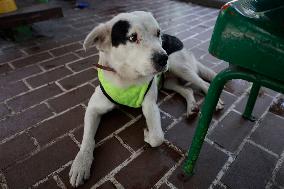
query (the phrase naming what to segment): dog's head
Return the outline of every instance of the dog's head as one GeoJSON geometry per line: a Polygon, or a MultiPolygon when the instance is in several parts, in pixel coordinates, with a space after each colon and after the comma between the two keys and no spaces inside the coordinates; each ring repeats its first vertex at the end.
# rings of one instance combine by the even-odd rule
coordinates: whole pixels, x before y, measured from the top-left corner
{"type": "Polygon", "coordinates": [[[158,72],[165,71],[167,68],[167,61],[168,57],[165,50],[162,47],[161,32],[157,22],[150,12],[136,11],[129,13],[122,13],[116,16],[109,21],[101,24],[96,27],[89,33],[84,42],[84,48],[86,49],[93,44],[101,51],[108,64],[112,67],[121,75],[129,78],[130,79],[135,79],[142,77],[154,75],[158,72]]]}

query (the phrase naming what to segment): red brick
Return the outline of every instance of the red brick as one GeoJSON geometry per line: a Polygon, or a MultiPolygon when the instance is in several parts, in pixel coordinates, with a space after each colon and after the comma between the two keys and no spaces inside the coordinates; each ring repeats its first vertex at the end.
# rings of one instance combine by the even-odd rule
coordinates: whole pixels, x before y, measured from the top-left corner
{"type": "MultiPolygon", "coordinates": [[[[255,107],[254,107],[252,115],[258,117],[260,117],[265,111],[269,106],[271,103],[273,99],[270,96],[264,95],[260,96],[259,96],[256,101],[255,107]]],[[[243,112],[248,98],[248,96],[247,96],[241,100],[236,106],[235,109],[239,111],[239,112],[243,112]]]]}
{"type": "MultiPolygon", "coordinates": [[[[117,109],[114,110],[102,116],[102,118],[98,129],[95,138],[96,142],[98,142],[100,141],[115,131],[123,126],[128,122],[130,121],[130,118],[125,114],[119,110],[117,109]],[[115,124],[114,122],[115,119],[115,124]]],[[[76,138],[78,141],[82,141],[83,132],[83,128],[81,128],[74,133],[76,138]]]]}
{"type": "Polygon", "coordinates": [[[114,184],[109,181],[108,181],[106,182],[99,187],[97,188],[100,189],[115,189],[117,188],[113,185],[114,184]]]}
{"type": "Polygon", "coordinates": [[[49,53],[45,52],[43,53],[42,53],[26,57],[12,62],[13,66],[15,66],[17,68],[23,67],[28,65],[35,64],[44,60],[46,60],[52,57],[49,53]]]}
{"type": "MultiPolygon", "coordinates": [[[[213,63],[201,58],[200,60],[199,58],[199,62],[205,66],[214,70],[215,67],[216,69],[217,65],[213,63]]],[[[194,47],[193,49],[195,49],[194,47]]]]}
{"type": "Polygon", "coordinates": [[[188,22],[197,18],[196,17],[194,14],[190,14],[176,19],[173,21],[177,22],[182,23],[188,22]]]}
{"type": "Polygon", "coordinates": [[[67,63],[78,59],[78,57],[73,54],[66,54],[66,55],[59,57],[54,58],[41,64],[41,65],[44,69],[48,70],[55,67],[63,65],[67,63]]]}
{"type": "Polygon", "coordinates": [[[78,73],[66,78],[59,81],[59,82],[64,88],[68,90],[82,84],[87,82],[96,78],[97,74],[97,71],[94,69],[92,68],[85,71],[78,73]]]}
{"type": "Polygon", "coordinates": [[[0,85],[0,92],[1,90],[0,97],[0,102],[17,95],[28,90],[28,87],[21,81],[18,82],[9,84],[8,83],[3,85],[0,85]]]}
{"type": "Polygon", "coordinates": [[[193,137],[194,133],[198,120],[198,119],[196,116],[195,118],[189,119],[184,119],[182,120],[178,123],[166,133],[165,138],[175,145],[177,146],[184,151],[186,151],[190,145],[193,137]]]}
{"type": "MultiPolygon", "coordinates": [[[[168,180],[178,188],[183,189],[198,188],[202,189],[209,188],[209,187],[216,177],[219,172],[222,168],[228,158],[228,156],[206,143],[205,142],[201,150],[201,153],[197,161],[195,171],[193,176],[188,179],[184,181],[180,179],[181,174],[183,174],[182,167],[180,166],[176,168],[176,169],[170,177],[168,180]]],[[[182,162],[183,166],[184,162],[182,162]]]]}
{"type": "Polygon", "coordinates": [[[0,105],[0,118],[5,116],[6,115],[10,113],[10,112],[6,106],[7,105],[1,104],[0,105]]]}
{"type": "Polygon", "coordinates": [[[187,31],[184,31],[177,34],[176,37],[177,37],[181,40],[183,40],[192,36],[196,34],[195,33],[190,31],[191,30],[187,31]]]}
{"type": "Polygon", "coordinates": [[[88,100],[94,92],[96,90],[90,85],[86,85],[73,90],[68,92],[62,95],[48,101],[49,105],[57,112],[60,112],[66,109],[81,103],[88,100]]]}
{"type": "Polygon", "coordinates": [[[44,51],[62,46],[72,42],[79,41],[83,39],[83,36],[81,35],[79,36],[74,36],[63,39],[56,41],[52,41],[48,40],[48,41],[44,43],[40,43],[39,45],[36,45],[32,47],[25,49],[25,50],[28,54],[32,54],[44,51]]]}
{"type": "Polygon", "coordinates": [[[235,152],[248,134],[249,134],[253,127],[254,123],[248,120],[245,120],[242,116],[237,113],[233,111],[231,111],[222,121],[218,123],[218,124],[214,129],[213,131],[208,137],[213,141],[222,147],[229,151],[234,152],[235,152]]]}
{"type": "Polygon", "coordinates": [[[283,139],[284,131],[284,119],[271,113],[267,113],[264,117],[259,124],[259,127],[254,131],[250,137],[250,139],[273,152],[279,154],[279,157],[280,156],[284,149],[284,137],[283,139]]]}
{"type": "Polygon", "coordinates": [[[150,188],[154,186],[156,182],[160,180],[169,169],[179,160],[181,156],[176,152],[165,145],[163,145],[157,148],[152,148],[148,147],[145,152],[144,152],[131,162],[118,173],[115,176],[118,182],[122,184],[126,188],[135,188],[139,189],[150,188]]]}
{"type": "Polygon", "coordinates": [[[224,62],[217,64],[218,65],[214,64],[216,66],[212,67],[213,71],[216,71],[214,72],[218,73],[224,70],[224,69],[228,68],[229,64],[227,62],[224,62]]]}
{"type": "Polygon", "coordinates": [[[221,62],[221,60],[217,58],[216,58],[210,54],[209,53],[202,57],[202,59],[203,59],[214,64],[217,64],[221,62]]]}
{"type": "MultiPolygon", "coordinates": [[[[112,138],[100,146],[96,148],[95,147],[94,156],[94,160],[91,169],[91,175],[84,185],[81,186],[80,189],[88,189],[92,186],[100,179],[106,175],[115,168],[128,158],[130,156],[130,152],[125,149],[119,142],[116,138],[112,138]]],[[[68,188],[72,188],[69,182],[69,178],[68,174],[70,170],[70,166],[60,173],[60,177],[68,188]]]]}
{"type": "Polygon", "coordinates": [[[196,48],[191,49],[191,51],[198,60],[207,53],[207,52],[196,47],[196,48]]]}
{"type": "Polygon", "coordinates": [[[17,58],[19,58],[23,56],[24,55],[21,51],[13,49],[14,50],[9,50],[5,52],[2,53],[4,54],[0,54],[0,63],[8,62],[17,58]]]}
{"type": "Polygon", "coordinates": [[[280,94],[278,92],[268,88],[264,87],[262,87],[260,91],[261,95],[263,93],[272,97],[276,97],[276,95],[280,94]]]}
{"type": "Polygon", "coordinates": [[[93,19],[87,19],[89,20],[86,19],[84,20],[79,20],[73,23],[71,23],[72,26],[76,28],[83,27],[88,26],[86,25],[90,25],[94,26],[94,22],[93,19]]]}
{"type": "Polygon", "coordinates": [[[182,43],[184,43],[184,47],[187,49],[193,49],[191,48],[195,47],[201,43],[201,41],[196,39],[190,38],[188,39],[187,39],[182,43]]]}
{"type": "Polygon", "coordinates": [[[33,46],[23,50],[29,54],[33,54],[48,50],[54,48],[56,48],[60,46],[60,45],[61,44],[56,41],[50,41],[47,43],[45,43],[38,45],[33,46]]]}
{"type": "Polygon", "coordinates": [[[0,74],[8,72],[12,70],[12,68],[7,64],[3,64],[1,65],[0,66],[0,74]]]}
{"type": "Polygon", "coordinates": [[[210,40],[209,40],[205,42],[203,42],[199,45],[197,47],[203,50],[209,51],[208,50],[210,42],[210,40]]]}
{"type": "MultiPolygon", "coordinates": [[[[135,122],[130,126],[118,134],[123,140],[126,143],[132,148],[135,150],[137,150],[142,147],[146,144],[144,141],[144,128],[147,128],[146,121],[144,117],[142,117],[137,121],[135,122]]],[[[167,126],[171,124],[173,121],[172,119],[162,113],[161,114],[161,120],[162,128],[165,132],[167,126]]]]}
{"type": "MultiPolygon", "coordinates": [[[[234,188],[237,184],[239,188],[250,188],[254,189],[261,188],[265,188],[272,175],[273,170],[277,161],[275,157],[261,149],[247,142],[244,147],[235,160],[230,166],[230,169],[226,171],[224,176],[221,178],[221,182],[229,188],[234,188]]],[[[215,161],[209,160],[213,163],[215,161]]]]}
{"type": "Polygon", "coordinates": [[[58,56],[74,51],[78,49],[82,48],[82,44],[78,43],[76,43],[68,45],[58,48],[55,49],[50,51],[53,55],[58,56]]]}
{"type": "Polygon", "coordinates": [[[9,169],[4,171],[4,174],[9,188],[12,189],[27,188],[34,184],[39,180],[42,179],[68,162],[74,158],[78,150],[77,146],[69,137],[65,137],[65,138],[49,147],[41,151],[35,155],[28,159],[14,166],[9,169]]]}
{"type": "Polygon", "coordinates": [[[187,25],[182,24],[180,25],[179,25],[170,29],[165,30],[165,33],[172,34],[173,35],[179,32],[185,31],[188,27],[187,25]]]}
{"type": "Polygon", "coordinates": [[[98,79],[92,82],[92,83],[95,87],[99,86],[99,82],[100,83],[98,79]]]}
{"type": "Polygon", "coordinates": [[[173,97],[164,102],[160,105],[161,110],[162,110],[172,115],[177,118],[181,116],[182,114],[186,113],[186,103],[185,99],[178,95],[174,95],[173,97]]]}
{"type": "Polygon", "coordinates": [[[158,97],[157,102],[159,103],[164,100],[167,96],[166,94],[161,92],[162,91],[158,91],[158,97]]]}
{"type": "MultiPolygon", "coordinates": [[[[120,106],[119,108],[126,112],[127,113],[135,117],[136,117],[142,114],[142,108],[133,108],[126,106],[120,106]]],[[[95,82],[98,81],[97,79],[95,82]]]]}
{"type": "Polygon", "coordinates": [[[40,72],[41,72],[41,70],[37,65],[33,65],[31,66],[25,67],[14,70],[16,71],[9,72],[9,73],[5,75],[0,77],[0,85],[3,84],[16,81],[40,72]]]}
{"type": "MultiPolygon", "coordinates": [[[[239,96],[245,92],[249,86],[249,83],[247,81],[243,80],[232,80],[230,81],[229,81],[226,85],[224,89],[229,92],[236,95],[237,96],[239,96]]],[[[218,66],[219,67],[220,63],[218,66]]]]}
{"type": "Polygon", "coordinates": [[[64,67],[61,67],[54,70],[50,71],[43,73],[39,75],[32,77],[26,80],[34,88],[50,82],[53,82],[63,77],[72,73],[71,71],[64,67]]]}
{"type": "Polygon", "coordinates": [[[98,52],[98,51],[96,47],[92,47],[86,50],[86,52],[83,48],[83,50],[79,50],[75,52],[75,53],[81,57],[85,57],[95,54],[99,53],[98,52]]]}
{"type": "Polygon", "coordinates": [[[40,189],[56,189],[56,188],[60,189],[60,188],[57,184],[55,180],[51,178],[48,179],[48,180],[43,183],[42,183],[35,188],[40,189]]]}
{"type": "Polygon", "coordinates": [[[77,61],[68,65],[71,69],[77,72],[87,68],[94,67],[93,64],[97,63],[99,58],[99,56],[97,55],[93,55],[93,56],[86,58],[77,61]]]}
{"type": "Polygon", "coordinates": [[[86,111],[81,107],[83,106],[79,106],[51,119],[48,120],[42,123],[36,127],[31,129],[30,131],[31,135],[35,137],[40,144],[40,145],[44,145],[49,142],[58,137],[64,134],[70,130],[75,128],[83,124],[84,112],[86,111]]]}
{"type": "Polygon", "coordinates": [[[0,122],[1,127],[0,128],[0,140],[23,130],[51,116],[52,114],[50,110],[48,109],[46,105],[42,104],[35,107],[25,111],[19,114],[14,115],[0,122]]]}
{"type": "Polygon", "coordinates": [[[210,40],[212,34],[212,30],[207,30],[207,31],[200,33],[196,36],[194,38],[198,39],[202,41],[210,40]]]}
{"type": "Polygon", "coordinates": [[[41,102],[46,99],[58,94],[62,92],[62,91],[57,85],[53,84],[52,85],[48,85],[27,93],[23,95],[17,97],[13,99],[8,101],[7,103],[13,110],[18,111],[24,109],[41,102]]]}
{"type": "Polygon", "coordinates": [[[1,162],[0,167],[2,169],[4,169],[13,164],[18,160],[24,156],[28,154],[36,148],[31,138],[26,134],[22,134],[9,141],[5,143],[0,145],[0,154],[1,152],[0,161],[1,162]]]}

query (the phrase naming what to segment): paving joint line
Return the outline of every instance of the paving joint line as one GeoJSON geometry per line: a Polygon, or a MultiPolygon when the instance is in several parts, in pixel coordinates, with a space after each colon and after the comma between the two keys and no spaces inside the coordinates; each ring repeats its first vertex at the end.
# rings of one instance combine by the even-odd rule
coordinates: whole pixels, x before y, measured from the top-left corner
{"type": "Polygon", "coordinates": [[[54,179],[58,187],[62,189],[67,189],[67,188],[64,183],[58,175],[54,175],[52,178],[54,179]]]}
{"type": "Polygon", "coordinates": [[[93,189],[100,186],[108,180],[109,180],[115,176],[121,169],[125,167],[131,162],[144,152],[144,149],[142,148],[140,149],[133,154],[125,160],[122,163],[112,170],[112,171],[102,178],[96,183],[90,188],[93,189]]]}
{"type": "Polygon", "coordinates": [[[279,159],[279,155],[272,151],[257,143],[250,139],[245,139],[247,143],[248,143],[262,150],[263,151],[264,151],[277,159],[279,159]]]}
{"type": "Polygon", "coordinates": [[[132,154],[136,153],[135,152],[128,144],[123,141],[123,139],[121,139],[118,135],[114,134],[114,137],[119,141],[121,145],[125,148],[132,154]]]}
{"type": "Polygon", "coordinates": [[[246,136],[237,149],[233,155],[232,153],[231,159],[230,157],[219,172],[214,180],[211,185],[213,184],[213,185],[221,181],[222,178],[229,169],[230,165],[236,160],[239,154],[242,150],[247,142],[247,141],[253,133],[258,127],[263,118],[267,113],[268,112],[270,107],[272,103],[271,101],[271,103],[266,109],[260,117],[255,123],[249,134],[246,136]]]}
{"type": "Polygon", "coordinates": [[[159,188],[163,183],[165,183],[172,174],[176,169],[179,165],[181,165],[183,161],[185,158],[183,157],[181,157],[179,161],[174,164],[164,175],[154,186],[155,188],[159,188]]]}

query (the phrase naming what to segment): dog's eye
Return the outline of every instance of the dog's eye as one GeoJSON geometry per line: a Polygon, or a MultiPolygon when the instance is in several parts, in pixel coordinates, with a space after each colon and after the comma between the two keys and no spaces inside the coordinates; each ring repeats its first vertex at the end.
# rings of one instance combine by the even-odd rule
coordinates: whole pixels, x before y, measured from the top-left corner
{"type": "Polygon", "coordinates": [[[157,30],[157,37],[160,37],[160,30],[157,30]]]}
{"type": "Polygon", "coordinates": [[[137,33],[134,33],[130,35],[129,40],[129,41],[134,42],[138,41],[137,40],[137,33]]]}

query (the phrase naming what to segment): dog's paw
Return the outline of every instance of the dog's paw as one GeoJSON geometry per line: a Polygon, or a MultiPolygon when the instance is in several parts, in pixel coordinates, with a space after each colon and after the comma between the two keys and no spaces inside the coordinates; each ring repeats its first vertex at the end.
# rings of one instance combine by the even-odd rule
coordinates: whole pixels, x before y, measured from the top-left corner
{"type": "Polygon", "coordinates": [[[146,129],[144,129],[144,141],[148,143],[148,145],[149,143],[151,147],[156,147],[161,145],[164,141],[164,136],[163,132],[159,133],[151,133],[146,129]]]}
{"type": "Polygon", "coordinates": [[[186,113],[187,117],[189,117],[197,115],[200,109],[199,110],[199,105],[197,103],[193,103],[187,106],[187,115],[186,113]]]}
{"type": "Polygon", "coordinates": [[[216,111],[218,111],[224,109],[224,103],[220,98],[219,100],[216,107],[216,111]]]}
{"type": "Polygon", "coordinates": [[[73,187],[77,187],[85,182],[83,181],[87,179],[88,179],[90,175],[90,170],[93,159],[93,154],[87,152],[83,152],[79,151],[74,160],[71,167],[69,174],[70,179],[70,183],[73,187]]]}

